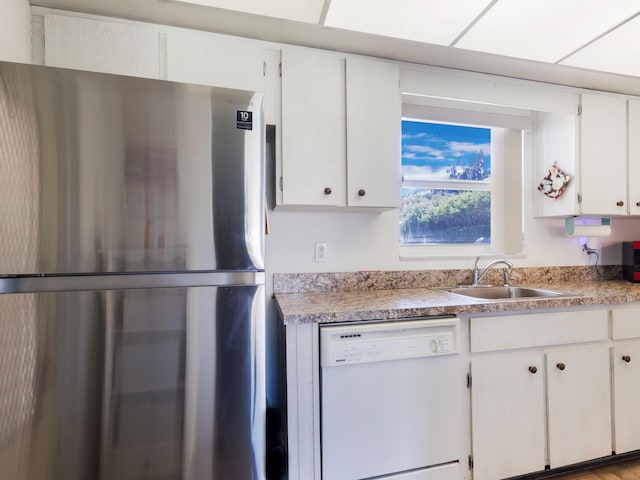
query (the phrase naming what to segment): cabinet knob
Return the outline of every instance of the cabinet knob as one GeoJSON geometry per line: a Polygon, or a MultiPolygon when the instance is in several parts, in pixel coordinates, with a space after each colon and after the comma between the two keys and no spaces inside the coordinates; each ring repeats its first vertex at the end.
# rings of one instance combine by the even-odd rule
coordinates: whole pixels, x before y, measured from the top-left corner
{"type": "Polygon", "coordinates": [[[566,367],[564,363],[560,362],[561,363],[557,363],[556,366],[559,370],[563,371],[566,367]]]}
{"type": "Polygon", "coordinates": [[[529,372],[533,374],[537,373],[537,367],[535,366],[529,366],[528,371],[529,369],[529,372]]]}
{"type": "Polygon", "coordinates": [[[638,201],[637,203],[636,201],[636,206],[640,207],[640,201],[638,201]]]}
{"type": "Polygon", "coordinates": [[[366,192],[364,189],[361,189],[358,191],[358,195],[362,197],[365,196],[366,192]]]}
{"type": "Polygon", "coordinates": [[[615,204],[620,207],[624,206],[624,202],[623,201],[619,201],[615,204]]]}
{"type": "Polygon", "coordinates": [[[629,363],[631,361],[631,357],[628,355],[623,355],[622,358],[623,361],[629,363]]]}
{"type": "Polygon", "coordinates": [[[332,189],[330,187],[326,187],[324,190],[324,192],[326,195],[330,195],[332,193],[332,189]]]}

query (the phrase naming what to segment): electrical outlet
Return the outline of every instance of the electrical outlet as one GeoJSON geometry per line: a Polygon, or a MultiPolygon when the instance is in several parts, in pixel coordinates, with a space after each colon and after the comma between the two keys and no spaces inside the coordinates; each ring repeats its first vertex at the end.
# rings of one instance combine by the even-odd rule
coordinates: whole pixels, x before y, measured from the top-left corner
{"type": "Polygon", "coordinates": [[[315,262],[327,262],[328,258],[328,246],[327,242],[316,242],[315,245],[315,262]]]}

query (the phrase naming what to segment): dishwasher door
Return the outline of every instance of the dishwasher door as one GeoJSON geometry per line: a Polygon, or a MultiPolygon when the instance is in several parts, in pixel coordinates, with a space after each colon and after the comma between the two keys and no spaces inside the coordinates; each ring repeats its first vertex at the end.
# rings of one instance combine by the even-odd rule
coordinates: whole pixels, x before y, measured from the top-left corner
{"type": "Polygon", "coordinates": [[[320,327],[322,480],[353,480],[373,477],[424,480],[447,480],[459,478],[459,459],[461,448],[461,401],[464,390],[463,374],[459,359],[459,319],[455,318],[423,319],[320,327]]]}

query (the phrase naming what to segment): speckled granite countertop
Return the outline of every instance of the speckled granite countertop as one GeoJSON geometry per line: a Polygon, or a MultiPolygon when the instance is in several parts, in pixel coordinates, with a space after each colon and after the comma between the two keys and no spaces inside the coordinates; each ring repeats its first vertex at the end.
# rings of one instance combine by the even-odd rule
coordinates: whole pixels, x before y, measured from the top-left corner
{"type": "MultiPolygon", "coordinates": [[[[300,292],[275,292],[275,299],[284,324],[339,322],[378,319],[392,319],[451,314],[515,311],[538,309],[620,304],[640,302],[640,284],[616,279],[593,279],[583,271],[574,271],[571,277],[585,279],[581,281],[567,281],[567,275],[560,275],[563,281],[551,281],[543,276],[521,275],[529,281],[513,283],[563,292],[569,296],[496,300],[474,299],[434,289],[437,286],[451,285],[451,276],[448,282],[416,288],[386,288],[383,281],[381,288],[368,284],[341,291],[338,287],[313,291],[309,288],[300,288],[300,292]]],[[[609,270],[608,276],[618,276],[619,272],[609,270]]],[[[320,281],[320,285],[326,286],[326,282],[320,281]]],[[[443,273],[439,273],[440,281],[443,273]]]]}
{"type": "Polygon", "coordinates": [[[595,305],[607,305],[640,302],[640,285],[624,281],[601,281],[572,282],[538,285],[527,285],[576,295],[575,296],[500,300],[486,300],[469,298],[428,288],[337,292],[325,293],[296,293],[276,294],[277,304],[285,324],[317,322],[323,323],[377,319],[391,319],[451,314],[511,311],[595,305]]]}

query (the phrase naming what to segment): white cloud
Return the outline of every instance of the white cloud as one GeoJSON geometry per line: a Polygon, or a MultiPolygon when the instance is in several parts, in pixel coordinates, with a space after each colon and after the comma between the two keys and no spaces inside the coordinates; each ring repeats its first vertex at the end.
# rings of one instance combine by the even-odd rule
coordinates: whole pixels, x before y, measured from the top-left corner
{"type": "MultiPolygon", "coordinates": [[[[421,158],[437,160],[445,160],[445,155],[441,149],[437,149],[430,146],[420,145],[405,145],[404,150],[410,153],[417,154],[422,154],[421,158]]],[[[415,155],[414,158],[418,158],[415,155]]],[[[408,155],[404,155],[405,157],[408,155]]]]}
{"type": "Polygon", "coordinates": [[[472,154],[476,154],[480,151],[486,154],[490,154],[490,144],[477,144],[466,142],[447,142],[443,148],[437,148],[431,145],[413,144],[405,144],[403,150],[403,158],[415,160],[434,161],[444,161],[450,159],[455,159],[472,154]]]}
{"type": "Polygon", "coordinates": [[[490,152],[490,144],[477,144],[465,142],[449,142],[448,146],[452,153],[457,154],[458,157],[463,154],[476,153],[482,150],[486,154],[490,152]]]}
{"type": "Polygon", "coordinates": [[[428,134],[424,132],[418,132],[420,133],[412,134],[403,134],[402,137],[403,140],[417,139],[421,139],[425,138],[429,135],[428,134]]]}
{"type": "Polygon", "coordinates": [[[415,181],[436,180],[449,179],[449,168],[445,167],[434,169],[428,166],[422,166],[406,165],[402,167],[402,172],[404,180],[415,181]]]}

